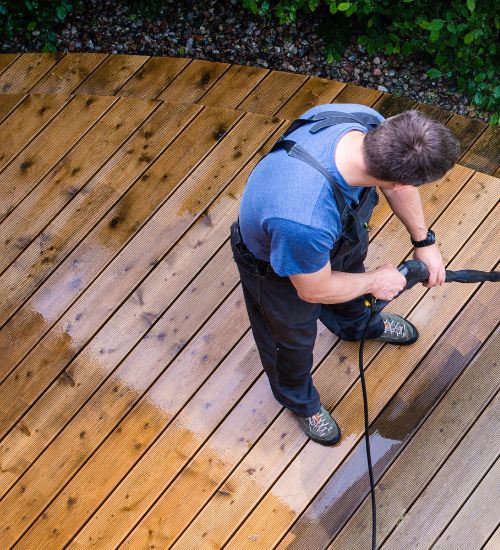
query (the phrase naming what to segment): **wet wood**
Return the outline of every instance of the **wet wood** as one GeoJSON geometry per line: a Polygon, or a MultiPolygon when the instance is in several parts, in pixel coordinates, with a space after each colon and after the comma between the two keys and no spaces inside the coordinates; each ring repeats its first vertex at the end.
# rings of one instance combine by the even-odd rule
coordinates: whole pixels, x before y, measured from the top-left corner
{"type": "Polygon", "coordinates": [[[79,96],[72,99],[56,116],[3,171],[0,175],[0,186],[2,190],[2,202],[0,208],[0,221],[4,220],[14,209],[31,191],[49,171],[78,141],[115,102],[116,98],[79,96]],[[46,147],[49,142],[51,147],[46,147]]]}
{"type": "Polygon", "coordinates": [[[385,93],[371,106],[386,118],[391,117],[404,111],[413,109],[417,106],[417,102],[408,98],[395,96],[385,93]]]}
{"type": "Polygon", "coordinates": [[[72,93],[106,58],[108,54],[94,53],[73,53],[64,55],[28,92],[41,94],[54,93],[72,93]]]}
{"type": "MultiPolygon", "coordinates": [[[[343,428],[344,442],[338,446],[326,449],[312,442],[308,443],[260,502],[258,508],[250,514],[228,543],[227,548],[241,548],[247,540],[255,540],[255,548],[269,548],[278,542],[286,533],[292,523],[307,504],[311,495],[315,494],[362,436],[362,417],[359,406],[361,399],[361,387],[356,383],[334,410],[335,417],[343,428]],[[302,476],[303,471],[315,471],[315,476],[302,476]],[[296,483],[297,478],[301,480],[300,484],[296,483]]],[[[437,336],[460,310],[461,305],[473,291],[468,284],[450,288],[446,293],[425,296],[418,307],[409,317],[419,327],[426,319],[433,318],[433,334],[422,332],[419,339],[410,349],[385,348],[368,367],[367,372],[370,418],[375,418],[393,394],[420,360],[428,347],[433,345],[437,336]]],[[[496,211],[478,229],[471,239],[469,245],[456,256],[450,267],[455,270],[458,265],[470,264],[472,257],[480,269],[490,269],[495,262],[488,253],[478,254],[482,243],[489,242],[497,228],[496,211]],[[470,253],[471,247],[476,253],[470,253]]],[[[277,438],[267,442],[267,449],[279,446],[277,438]]],[[[253,467],[260,467],[261,457],[254,457],[253,467]]],[[[399,304],[398,311],[405,313],[405,309],[399,304]]],[[[250,487],[245,486],[245,500],[250,487]]],[[[244,480],[243,471],[238,479],[244,480]]],[[[276,433],[285,427],[281,424],[276,433]]],[[[264,486],[258,482],[261,490],[264,486]]],[[[229,529],[234,529],[234,522],[229,529]]],[[[233,511],[232,520],[236,517],[233,511]]]]}
{"type": "Polygon", "coordinates": [[[52,219],[63,208],[80,192],[87,182],[105,163],[151,112],[151,105],[146,102],[138,102],[122,98],[98,121],[45,177],[40,183],[14,210],[0,225],[0,273],[21,254],[52,219]]]}
{"type": "MultiPolygon", "coordinates": [[[[500,392],[497,395],[465,436],[441,469],[436,474],[415,503],[393,531],[385,543],[388,550],[410,547],[422,549],[430,547],[456,513],[487,471],[498,458],[498,448],[491,443],[500,439],[500,392]]],[[[491,365],[495,358],[490,357],[486,364],[491,365]]]]}
{"type": "MultiPolygon", "coordinates": [[[[500,518],[500,512],[497,507],[500,497],[500,460],[497,458],[495,463],[475,490],[434,545],[435,550],[451,550],[477,548],[482,548],[496,526],[500,518]]],[[[497,359],[499,354],[497,349],[497,359]]]]}
{"type": "Polygon", "coordinates": [[[27,93],[49,69],[56,64],[61,55],[49,53],[42,54],[38,53],[25,53],[20,56],[11,64],[7,68],[0,76],[0,93],[27,93]]]}
{"type": "Polygon", "coordinates": [[[196,103],[217,81],[227,70],[231,64],[193,59],[175,79],[172,83],[171,82],[158,97],[158,99],[187,103],[196,103]]]}
{"type": "Polygon", "coordinates": [[[499,166],[500,160],[500,126],[489,126],[471,146],[464,155],[460,158],[459,162],[464,165],[484,173],[493,174],[499,166]]]}
{"type": "Polygon", "coordinates": [[[235,109],[269,72],[269,70],[265,69],[240,65],[231,65],[227,71],[222,75],[198,101],[199,103],[231,109],[235,109]]]}
{"type": "Polygon", "coordinates": [[[246,111],[269,115],[275,114],[289,98],[293,96],[296,92],[304,83],[308,77],[304,75],[296,75],[280,71],[271,71],[236,108],[246,111]]]}
{"type": "Polygon", "coordinates": [[[24,98],[25,96],[21,94],[4,94],[0,96],[0,123],[11,113],[24,98]]]}
{"type": "Polygon", "coordinates": [[[315,77],[310,77],[300,89],[276,112],[276,116],[291,120],[296,118],[312,107],[320,104],[332,102],[346,85],[344,84],[326,79],[315,77]]]}
{"type": "Polygon", "coordinates": [[[185,58],[161,57],[151,57],[116,93],[121,96],[132,96],[152,99],[157,97],[176,77],[186,66],[190,60],[185,58]]]}
{"type": "Polygon", "coordinates": [[[335,98],[334,103],[352,103],[363,104],[371,107],[381,96],[381,92],[371,89],[353,85],[348,83],[335,98]]]}
{"type": "Polygon", "coordinates": [[[441,108],[437,106],[428,104],[418,103],[415,109],[423,112],[435,120],[441,123],[446,125],[451,118],[452,117],[452,113],[441,108]]]}
{"type": "MultiPolygon", "coordinates": [[[[378,482],[376,494],[378,506],[377,537],[380,542],[386,537],[446,460],[449,454],[481,413],[498,389],[500,379],[498,375],[499,365],[491,363],[491,353],[487,350],[499,350],[498,330],[492,336],[470,363],[471,358],[483,341],[488,338],[488,331],[495,326],[494,314],[489,304],[496,299],[497,292],[491,285],[484,287],[474,296],[460,316],[443,336],[437,348],[435,357],[425,359],[409,382],[414,389],[415,407],[410,406],[406,392],[399,401],[400,414],[393,420],[399,427],[401,416],[407,417],[411,411],[416,412],[418,418],[409,420],[418,431],[398,457],[398,450],[391,447],[389,452],[397,458],[378,482]],[[452,382],[460,373],[460,368],[465,370],[433,411],[432,406],[438,399],[439,395],[432,386],[433,382],[441,386],[448,379],[452,382]],[[423,425],[419,427],[420,417],[428,412],[427,408],[432,411],[423,425]],[[474,327],[474,332],[470,335],[469,327],[474,327]],[[424,402],[420,401],[419,386],[424,402]],[[461,319],[471,321],[465,325],[461,319]],[[435,392],[435,397],[428,399],[435,392]]],[[[294,541],[288,546],[289,550],[295,549],[309,536],[325,545],[340,531],[345,520],[335,509],[339,507],[339,501],[335,496],[335,481],[339,482],[335,474],[310,509],[292,529],[290,535],[295,534],[294,541]],[[330,536],[315,532],[320,526],[329,531],[330,536]],[[318,514],[314,510],[326,510],[330,512],[318,514]]],[[[371,539],[371,503],[367,496],[329,548],[337,550],[341,549],[364,550],[371,539]]],[[[375,430],[381,433],[380,426],[389,427],[389,414],[397,405],[397,401],[384,416],[385,420],[377,420],[373,427],[372,440],[375,440],[375,430]]],[[[344,515],[354,509],[357,502],[345,504],[344,515]]],[[[414,433],[404,427],[405,444],[414,433]]],[[[359,491],[367,494],[367,483],[365,478],[359,491]]],[[[400,447],[400,436],[395,436],[395,446],[400,447]]],[[[360,461],[365,449],[360,448],[360,461]]]]}
{"type": "Polygon", "coordinates": [[[460,143],[462,156],[465,155],[468,150],[486,129],[488,124],[478,120],[465,117],[454,113],[446,125],[452,130],[452,131],[460,143]]]}
{"type": "Polygon", "coordinates": [[[79,95],[83,94],[96,95],[115,95],[122,86],[150,59],[146,56],[126,55],[116,55],[114,56],[108,56],[105,61],[76,88],[73,93],[79,95]]]}
{"type": "MultiPolygon", "coordinates": [[[[231,497],[225,504],[214,498],[193,523],[179,541],[179,548],[205,544],[222,545],[224,541],[224,530],[238,522],[235,516],[235,504],[230,504],[230,500],[238,501],[234,491],[231,497]],[[214,511],[220,507],[224,506],[224,513],[219,515],[214,511]],[[201,535],[208,531],[207,539],[204,543],[201,535]]],[[[346,350],[345,343],[340,345],[330,358],[318,370],[315,374],[315,380],[326,405],[330,408],[336,403],[328,400],[328,394],[341,395],[343,386],[348,388],[356,369],[356,355],[346,350]],[[342,370],[332,381],[331,372],[327,367],[338,369],[338,362],[345,367],[346,371],[342,370]]],[[[243,479],[243,487],[238,488],[237,495],[248,495],[255,492],[263,480],[258,473],[253,480],[256,486],[252,483],[252,479],[246,475],[243,465],[239,465],[237,478],[232,483],[233,487],[238,485],[237,479],[243,479]]],[[[391,234],[390,221],[376,237],[372,246],[377,242],[386,243],[385,262],[388,255],[395,244],[387,238],[391,234]]],[[[186,522],[195,513],[189,509],[190,503],[183,504],[176,500],[176,506],[183,506],[183,514],[179,514],[186,522]]],[[[153,517],[157,517],[157,513],[164,512],[167,499],[153,517]]],[[[241,463],[247,466],[252,462],[251,458],[241,463]]],[[[278,428],[275,428],[270,436],[274,438],[278,428]]],[[[269,441],[262,443],[263,447],[268,448],[269,441]]],[[[280,461],[285,459],[288,455],[281,454],[280,461]]],[[[401,243],[401,234],[398,239],[394,240],[401,243]]],[[[282,430],[288,432],[289,425],[282,430]]],[[[255,462],[250,468],[256,469],[255,462]]],[[[269,467],[259,463],[259,467],[269,467]]],[[[227,475],[227,471],[223,471],[223,476],[227,475]]],[[[208,487],[203,493],[208,493],[208,487]]],[[[280,447],[281,443],[275,446],[280,447]]]]}
{"type": "Polygon", "coordinates": [[[21,54],[17,54],[13,53],[14,54],[0,54],[0,74],[6,70],[19,56],[21,54]]]}
{"type": "Polygon", "coordinates": [[[2,136],[9,136],[9,139],[2,139],[0,143],[0,173],[12,160],[46,125],[66,104],[70,99],[68,95],[35,96],[27,96],[15,109],[0,125],[0,132],[2,136]]]}

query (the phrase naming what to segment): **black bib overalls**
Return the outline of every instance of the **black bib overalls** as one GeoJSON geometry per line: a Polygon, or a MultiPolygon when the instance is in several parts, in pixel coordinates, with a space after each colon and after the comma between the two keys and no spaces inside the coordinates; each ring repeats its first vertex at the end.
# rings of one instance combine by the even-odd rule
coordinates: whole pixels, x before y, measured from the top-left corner
{"type": "MultiPolygon", "coordinates": [[[[271,265],[255,258],[242,241],[239,225],[236,221],[231,227],[231,243],[233,256],[239,270],[245,302],[254,338],[274,396],[283,406],[301,416],[308,417],[320,410],[319,396],[312,379],[313,349],[316,338],[318,319],[342,340],[359,340],[370,315],[362,297],[340,304],[314,304],[302,300],[288,277],[280,277],[272,269],[271,265]]],[[[333,176],[306,151],[293,141],[284,139],[298,127],[315,122],[310,131],[315,132],[334,124],[356,121],[367,127],[378,125],[380,121],[372,115],[365,113],[355,113],[351,114],[330,111],[319,113],[308,119],[298,119],[294,121],[276,143],[269,154],[278,149],[286,149],[289,155],[300,159],[319,170],[330,183],[336,200],[342,223],[342,234],[330,254],[331,270],[355,273],[364,272],[364,264],[368,247],[368,234],[367,225],[378,199],[375,188],[366,188],[357,207],[353,209],[348,205],[333,176]]],[[[367,337],[372,338],[384,333],[384,324],[378,313],[371,318],[367,337]]]]}

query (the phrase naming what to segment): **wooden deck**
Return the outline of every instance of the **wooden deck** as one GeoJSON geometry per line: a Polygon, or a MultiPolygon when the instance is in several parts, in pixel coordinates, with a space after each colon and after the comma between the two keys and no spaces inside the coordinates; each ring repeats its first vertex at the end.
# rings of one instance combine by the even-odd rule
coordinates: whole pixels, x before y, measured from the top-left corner
{"type": "MultiPolygon", "coordinates": [[[[449,268],[495,269],[498,261],[500,148],[498,127],[380,92],[314,77],[197,60],[97,54],[0,54],[0,377],[0,548],[57,549],[61,548],[290,549],[364,550],[369,547],[371,521],[356,343],[340,342],[320,322],[315,351],[315,384],[343,430],[342,442],[326,448],[307,440],[290,414],[273,399],[256,352],[228,239],[248,174],[291,119],[318,103],[345,102],[369,104],[386,116],[411,108],[423,109],[453,129],[462,144],[462,159],[446,177],[421,189],[427,220],[439,237],[440,248],[449,268]]],[[[498,285],[448,285],[428,291],[419,285],[390,305],[420,327],[421,338],[409,349],[367,343],[366,368],[378,502],[378,539],[383,549],[500,549],[500,388],[498,285]]],[[[412,252],[405,230],[382,199],[371,222],[368,267],[404,260],[412,252]]]]}

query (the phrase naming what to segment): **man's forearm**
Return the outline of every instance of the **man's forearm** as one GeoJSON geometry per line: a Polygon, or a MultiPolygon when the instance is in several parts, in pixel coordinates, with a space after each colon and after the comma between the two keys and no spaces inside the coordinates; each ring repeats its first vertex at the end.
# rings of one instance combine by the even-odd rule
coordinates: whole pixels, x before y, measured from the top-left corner
{"type": "Polygon", "coordinates": [[[306,298],[308,302],[314,303],[331,304],[347,302],[358,297],[371,292],[373,284],[373,272],[357,273],[349,273],[332,271],[330,276],[329,283],[325,288],[323,292],[317,293],[314,296],[306,298]]]}
{"type": "Polygon", "coordinates": [[[382,189],[383,192],[392,210],[405,226],[411,236],[415,240],[422,240],[426,238],[427,233],[427,229],[421,200],[419,190],[415,187],[408,185],[401,189],[382,189]]]}

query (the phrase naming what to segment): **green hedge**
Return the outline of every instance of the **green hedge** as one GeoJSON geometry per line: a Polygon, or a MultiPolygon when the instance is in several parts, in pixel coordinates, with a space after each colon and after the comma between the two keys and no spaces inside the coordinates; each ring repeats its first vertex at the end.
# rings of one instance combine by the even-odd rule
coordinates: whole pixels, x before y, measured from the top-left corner
{"type": "Polygon", "coordinates": [[[427,73],[429,78],[447,77],[456,83],[458,90],[466,92],[472,104],[492,113],[491,124],[498,124],[500,100],[498,38],[500,25],[499,0],[482,0],[476,4],[475,0],[450,0],[446,1],[414,0],[363,0],[355,2],[339,2],[335,0],[283,0],[275,2],[264,0],[242,0],[243,6],[257,14],[277,17],[282,25],[294,21],[298,12],[312,13],[322,5],[329,9],[330,17],[322,24],[338,30],[342,28],[343,32],[331,32],[332,37],[344,37],[344,41],[331,40],[325,52],[328,63],[340,59],[348,38],[354,31],[358,36],[358,43],[365,46],[369,54],[384,52],[390,55],[408,56],[415,53],[425,57],[432,66],[427,73]]]}
{"type": "Polygon", "coordinates": [[[75,7],[81,6],[81,0],[0,0],[0,39],[9,38],[21,31],[25,31],[27,40],[33,39],[32,31],[38,31],[41,39],[44,43],[43,51],[55,51],[56,25],[64,21],[66,17],[75,7]]]}

